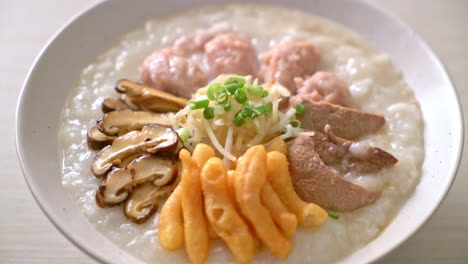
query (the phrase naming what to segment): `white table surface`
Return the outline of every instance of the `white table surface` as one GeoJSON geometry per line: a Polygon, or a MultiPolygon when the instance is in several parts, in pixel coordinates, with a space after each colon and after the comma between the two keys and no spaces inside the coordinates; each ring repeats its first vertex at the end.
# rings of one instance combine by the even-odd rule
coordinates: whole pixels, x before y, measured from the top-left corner
{"type": "MultiPolygon", "coordinates": [[[[0,136],[0,184],[0,263],[95,263],[92,259],[79,250],[56,230],[39,208],[28,189],[19,166],[15,149],[15,108],[21,86],[29,68],[44,45],[59,28],[74,15],[96,2],[97,0],[66,1],[62,0],[21,1],[9,0],[0,0],[0,9],[0,136]]],[[[468,1],[462,0],[398,0],[394,1],[372,0],[375,4],[388,10],[405,21],[429,43],[446,66],[457,88],[462,105],[467,105],[468,98],[468,1]]],[[[468,160],[463,157],[457,177],[447,197],[435,215],[411,238],[400,247],[380,261],[380,263],[468,263],[468,178],[463,174],[468,168],[468,160]]]]}

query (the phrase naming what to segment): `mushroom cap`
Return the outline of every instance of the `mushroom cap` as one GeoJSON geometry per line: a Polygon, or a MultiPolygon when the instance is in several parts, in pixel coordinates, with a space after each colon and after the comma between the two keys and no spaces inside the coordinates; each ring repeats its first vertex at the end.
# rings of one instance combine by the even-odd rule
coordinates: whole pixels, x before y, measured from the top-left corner
{"type": "Polygon", "coordinates": [[[112,143],[115,138],[114,136],[109,136],[103,133],[99,130],[97,126],[94,126],[88,130],[87,135],[87,139],[88,147],[91,149],[95,150],[99,150],[112,143]]]}
{"type": "MultiPolygon", "coordinates": [[[[132,109],[132,107],[131,107],[122,100],[120,99],[111,98],[108,98],[104,99],[101,105],[101,109],[104,114],[110,112],[118,110],[128,109],[132,109]]],[[[138,109],[134,109],[132,110],[136,110],[138,109]]]]}
{"type": "Polygon", "coordinates": [[[144,154],[131,162],[126,168],[115,168],[108,174],[96,193],[96,202],[101,207],[107,207],[117,205],[123,202],[127,199],[129,193],[135,186],[149,182],[153,182],[154,185],[159,186],[165,185],[172,181],[176,176],[178,171],[177,164],[172,160],[146,154],[144,154]]]}
{"type": "Polygon", "coordinates": [[[165,126],[170,126],[171,124],[169,118],[166,114],[161,114],[142,111],[134,111],[130,109],[119,110],[110,112],[106,114],[98,121],[97,126],[99,130],[109,136],[122,135],[130,131],[137,130],[141,129],[144,126],[150,124],[157,124],[165,126]]]}
{"type": "Polygon", "coordinates": [[[151,87],[125,79],[117,81],[116,87],[116,91],[124,94],[136,105],[143,109],[155,112],[175,112],[185,107],[188,102],[188,100],[184,98],[176,96],[166,92],[161,91],[151,87]]]}
{"type": "Polygon", "coordinates": [[[160,198],[167,197],[173,190],[175,186],[169,186],[159,187],[155,185],[151,182],[147,182],[143,184],[138,186],[131,194],[126,203],[124,208],[124,212],[127,217],[134,222],[139,224],[143,223],[149,219],[157,210],[159,205],[158,203],[160,198]]]}
{"type": "Polygon", "coordinates": [[[172,153],[178,150],[180,140],[176,132],[169,128],[154,124],[144,126],[140,131],[133,131],[126,134],[115,139],[112,144],[104,148],[96,155],[91,168],[94,175],[101,177],[107,174],[114,165],[119,165],[123,159],[135,154],[148,152],[153,154],[158,153],[164,153],[162,154],[172,153]]]}

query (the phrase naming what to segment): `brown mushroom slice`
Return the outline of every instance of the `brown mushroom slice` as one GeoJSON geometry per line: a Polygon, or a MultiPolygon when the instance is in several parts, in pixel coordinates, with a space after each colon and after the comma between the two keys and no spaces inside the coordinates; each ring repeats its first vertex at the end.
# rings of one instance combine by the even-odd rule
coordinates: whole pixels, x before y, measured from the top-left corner
{"type": "Polygon", "coordinates": [[[119,164],[115,163],[114,166],[116,166],[120,168],[125,168],[132,162],[142,155],[141,153],[137,153],[137,154],[132,155],[122,159],[119,164]]]}
{"type": "Polygon", "coordinates": [[[118,168],[113,170],[107,175],[106,179],[102,182],[97,191],[95,196],[97,205],[103,208],[116,205],[117,205],[123,202],[127,199],[128,195],[128,189],[131,184],[133,176],[128,170],[118,168]]]}
{"type": "Polygon", "coordinates": [[[323,131],[324,126],[330,123],[334,134],[340,137],[352,140],[359,138],[361,136],[377,132],[385,123],[385,118],[380,115],[328,103],[323,101],[319,102],[315,102],[308,100],[301,100],[294,103],[302,103],[305,107],[305,111],[303,115],[298,115],[296,118],[300,121],[303,128],[316,131],[323,131]]]}
{"type": "Polygon", "coordinates": [[[173,95],[151,87],[138,83],[129,80],[123,79],[117,82],[116,87],[117,92],[123,93],[130,98],[133,103],[142,108],[150,111],[159,112],[175,112],[185,107],[189,100],[179,97],[173,95]]]}
{"type": "Polygon", "coordinates": [[[157,186],[162,186],[168,184],[177,174],[177,164],[171,160],[149,155],[143,155],[130,163],[127,168],[123,169],[120,168],[112,170],[101,184],[96,193],[96,201],[99,206],[102,207],[114,206],[123,202],[127,199],[128,193],[131,189],[140,184],[147,182],[152,182],[157,186]]]}
{"type": "Polygon", "coordinates": [[[108,98],[104,99],[101,105],[101,109],[104,114],[109,112],[126,109],[130,109],[137,110],[135,107],[135,109],[131,107],[122,100],[113,98],[108,98]]]}
{"type": "Polygon", "coordinates": [[[132,184],[135,185],[140,184],[144,182],[151,181],[158,186],[162,186],[168,184],[173,178],[175,174],[176,176],[178,170],[177,165],[174,161],[150,155],[143,155],[135,160],[129,164],[127,168],[133,176],[132,184]]]}
{"type": "Polygon", "coordinates": [[[171,124],[168,115],[148,112],[142,111],[133,111],[129,109],[114,111],[104,115],[97,125],[100,131],[110,136],[118,135],[122,135],[130,131],[137,130],[148,124],[157,124],[165,126],[170,126],[171,124]]]}
{"type": "Polygon", "coordinates": [[[127,201],[124,208],[124,212],[127,217],[132,221],[139,224],[143,223],[149,219],[157,210],[159,205],[159,199],[167,197],[173,190],[175,188],[172,186],[167,186],[161,187],[157,186],[150,182],[147,182],[134,189],[127,201]]]}
{"type": "Polygon", "coordinates": [[[176,132],[169,128],[154,124],[150,124],[143,127],[141,131],[133,131],[126,134],[115,139],[111,145],[104,148],[96,155],[91,168],[94,175],[101,177],[107,174],[108,171],[115,165],[119,165],[123,159],[124,159],[135,154],[147,152],[154,153],[163,152],[173,152],[179,145],[179,138],[176,132]]]}
{"type": "Polygon", "coordinates": [[[112,143],[115,138],[114,136],[109,136],[103,133],[99,130],[97,126],[94,126],[88,130],[87,135],[87,139],[88,147],[91,149],[95,150],[99,150],[112,143]]]}

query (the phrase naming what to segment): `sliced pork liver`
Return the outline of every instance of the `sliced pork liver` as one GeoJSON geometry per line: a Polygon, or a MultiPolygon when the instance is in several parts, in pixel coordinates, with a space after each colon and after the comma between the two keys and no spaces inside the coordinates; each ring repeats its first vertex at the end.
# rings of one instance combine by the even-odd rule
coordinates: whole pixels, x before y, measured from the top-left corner
{"type": "Polygon", "coordinates": [[[373,147],[364,142],[356,142],[337,137],[331,131],[331,127],[327,125],[325,128],[325,134],[317,132],[312,136],[306,139],[307,140],[313,141],[314,150],[315,150],[325,164],[345,173],[350,171],[354,171],[360,173],[374,173],[393,165],[398,161],[393,155],[379,148],[373,147]]]}
{"type": "Polygon", "coordinates": [[[313,202],[327,209],[339,211],[351,211],[374,203],[379,197],[381,193],[368,191],[364,188],[353,183],[336,174],[323,163],[319,156],[314,150],[314,141],[310,140],[306,137],[298,137],[288,143],[288,155],[289,167],[295,190],[302,199],[308,202],[313,202]]]}
{"type": "Polygon", "coordinates": [[[305,129],[317,131],[323,131],[323,128],[328,124],[332,127],[332,131],[335,135],[346,139],[353,140],[358,138],[363,135],[375,133],[384,125],[385,121],[383,116],[354,109],[328,103],[323,101],[319,102],[315,102],[304,99],[302,100],[296,101],[289,106],[294,106],[299,102],[305,105],[305,113],[296,117],[301,123],[303,128],[305,129]]]}

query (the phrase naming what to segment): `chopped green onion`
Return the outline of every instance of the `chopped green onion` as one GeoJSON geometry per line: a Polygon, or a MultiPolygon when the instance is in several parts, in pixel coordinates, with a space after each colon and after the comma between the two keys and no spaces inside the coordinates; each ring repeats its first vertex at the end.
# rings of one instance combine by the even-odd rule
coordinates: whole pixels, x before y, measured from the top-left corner
{"type": "Polygon", "coordinates": [[[191,101],[190,103],[190,107],[192,110],[205,108],[209,106],[209,99],[203,99],[201,100],[195,101],[191,101]]]}
{"type": "Polygon", "coordinates": [[[299,120],[293,119],[295,120],[291,120],[289,123],[294,126],[298,128],[301,128],[301,122],[299,120]]]}
{"type": "Polygon", "coordinates": [[[282,135],[287,133],[285,132],[287,131],[282,130],[281,133],[282,135]]]}
{"type": "Polygon", "coordinates": [[[245,85],[245,87],[246,91],[249,96],[256,96],[258,97],[263,96],[263,88],[260,86],[249,85],[245,85]]]}
{"type": "Polygon", "coordinates": [[[235,121],[233,121],[236,126],[241,126],[246,120],[247,119],[240,114],[237,114],[234,120],[235,121]]]}
{"type": "Polygon", "coordinates": [[[231,84],[226,85],[226,88],[231,95],[233,95],[235,92],[239,87],[239,85],[235,83],[231,83],[231,84]]]}
{"type": "Polygon", "coordinates": [[[251,108],[251,110],[252,110],[254,115],[251,117],[254,117],[262,115],[262,112],[256,108],[251,108]]]}
{"type": "Polygon", "coordinates": [[[303,115],[305,112],[305,106],[303,104],[299,103],[297,104],[296,105],[296,114],[301,115],[303,115]]]}
{"type": "Polygon", "coordinates": [[[252,108],[248,107],[244,107],[240,112],[240,116],[241,115],[246,118],[252,117],[254,112],[253,112],[252,108]]]}
{"type": "Polygon", "coordinates": [[[227,104],[224,105],[224,111],[226,111],[227,112],[231,110],[231,103],[232,105],[231,101],[228,101],[227,104]]]}
{"type": "Polygon", "coordinates": [[[220,93],[222,93],[226,89],[224,85],[220,83],[212,83],[209,87],[207,91],[207,97],[212,101],[216,100],[216,99],[220,93]]]}
{"type": "Polygon", "coordinates": [[[265,105],[268,111],[268,113],[271,113],[273,110],[273,106],[272,102],[269,102],[266,104],[265,105]]]}
{"type": "Polygon", "coordinates": [[[241,104],[245,103],[247,100],[247,96],[244,90],[242,89],[237,89],[234,94],[234,97],[237,102],[241,104]]]}
{"type": "Polygon", "coordinates": [[[185,142],[189,139],[190,135],[190,133],[188,129],[183,127],[184,128],[181,128],[176,131],[178,134],[180,138],[183,142],[185,142]]]}
{"type": "Polygon", "coordinates": [[[261,113],[258,115],[263,115],[261,114],[265,115],[268,114],[268,109],[265,105],[261,105],[255,108],[261,113]]]}
{"type": "Polygon", "coordinates": [[[264,90],[263,93],[262,97],[267,97],[269,95],[268,91],[264,90]]]}
{"type": "Polygon", "coordinates": [[[240,76],[233,76],[229,78],[225,83],[226,84],[233,84],[231,83],[244,84],[245,82],[245,78],[240,76]]]}
{"type": "Polygon", "coordinates": [[[336,213],[330,210],[327,210],[327,212],[329,216],[330,217],[336,220],[340,219],[339,218],[339,215],[336,213]]]}
{"type": "Polygon", "coordinates": [[[212,107],[206,107],[203,112],[203,115],[205,119],[213,119],[214,117],[214,108],[212,107]]]}
{"type": "Polygon", "coordinates": [[[229,98],[228,94],[224,91],[218,94],[216,99],[217,103],[221,105],[225,105],[229,100],[229,98]]]}

